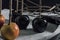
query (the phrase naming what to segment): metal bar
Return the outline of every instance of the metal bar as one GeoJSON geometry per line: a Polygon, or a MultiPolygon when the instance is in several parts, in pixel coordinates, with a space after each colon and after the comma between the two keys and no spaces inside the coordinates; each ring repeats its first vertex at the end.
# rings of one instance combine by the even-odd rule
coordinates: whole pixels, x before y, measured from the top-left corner
{"type": "Polygon", "coordinates": [[[49,9],[49,11],[50,11],[56,8],[55,4],[54,6],[49,9]]]}
{"type": "MultiPolygon", "coordinates": [[[[28,10],[39,10],[39,9],[28,9],[28,10]]],[[[41,10],[46,10],[46,9],[41,9],[41,10]]],[[[18,9],[21,10],[21,9],[18,9]]],[[[25,10],[25,8],[24,9],[25,10]]],[[[47,9],[48,10],[48,9],[47,9]]]]}
{"type": "Polygon", "coordinates": [[[10,9],[9,18],[9,22],[8,24],[9,26],[12,18],[12,0],[10,0],[10,9]]]}
{"type": "Polygon", "coordinates": [[[33,2],[29,0],[26,0],[29,2],[37,6],[40,6],[38,4],[33,2]]]}
{"type": "Polygon", "coordinates": [[[10,0],[10,14],[12,14],[12,0],[10,0]]]}
{"type": "Polygon", "coordinates": [[[34,8],[41,7],[44,8],[42,7],[50,8],[52,7],[46,6],[28,6],[28,8],[34,8]]]}
{"type": "MultiPolygon", "coordinates": [[[[50,8],[52,7],[46,6],[40,6],[37,4],[29,0],[26,0],[29,2],[37,6],[38,7],[44,7],[48,8],[46,7],[50,8]]],[[[32,7],[31,5],[30,7],[32,7]]],[[[41,2],[40,1],[40,3],[41,3],[41,2]]],[[[28,5],[28,7],[29,7],[29,6],[28,5]]],[[[33,7],[34,7],[34,6],[33,5],[33,7]]]]}
{"type": "Polygon", "coordinates": [[[27,9],[30,10],[38,10],[36,9],[27,9]]]}

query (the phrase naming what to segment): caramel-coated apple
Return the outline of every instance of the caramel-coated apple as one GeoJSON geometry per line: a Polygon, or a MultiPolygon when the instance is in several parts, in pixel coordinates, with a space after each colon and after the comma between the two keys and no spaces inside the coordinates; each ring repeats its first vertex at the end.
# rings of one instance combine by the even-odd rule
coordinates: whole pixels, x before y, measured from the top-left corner
{"type": "Polygon", "coordinates": [[[0,14],[0,30],[1,28],[5,22],[5,20],[4,16],[0,14]]]}
{"type": "Polygon", "coordinates": [[[19,29],[17,24],[15,23],[11,23],[8,25],[9,24],[2,26],[1,31],[2,36],[7,39],[11,40],[16,38],[17,36],[18,38],[19,33],[19,29]]]}

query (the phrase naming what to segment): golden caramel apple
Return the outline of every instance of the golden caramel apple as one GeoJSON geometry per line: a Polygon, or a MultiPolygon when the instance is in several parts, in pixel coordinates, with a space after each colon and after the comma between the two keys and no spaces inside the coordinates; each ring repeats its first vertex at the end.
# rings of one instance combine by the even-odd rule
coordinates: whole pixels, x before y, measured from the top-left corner
{"type": "Polygon", "coordinates": [[[17,24],[15,23],[9,23],[11,24],[2,26],[1,31],[2,36],[7,39],[11,40],[16,38],[19,34],[19,29],[17,24]]]}
{"type": "Polygon", "coordinates": [[[4,16],[0,14],[0,30],[1,28],[5,22],[5,20],[4,16]]]}

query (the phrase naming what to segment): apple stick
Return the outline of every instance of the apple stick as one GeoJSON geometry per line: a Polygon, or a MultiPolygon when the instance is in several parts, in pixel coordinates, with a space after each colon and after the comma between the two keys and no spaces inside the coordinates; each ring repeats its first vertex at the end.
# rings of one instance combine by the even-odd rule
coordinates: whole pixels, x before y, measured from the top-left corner
{"type": "Polygon", "coordinates": [[[9,19],[9,23],[8,24],[12,23],[11,22],[12,16],[12,0],[10,0],[10,8],[9,19]]]}

